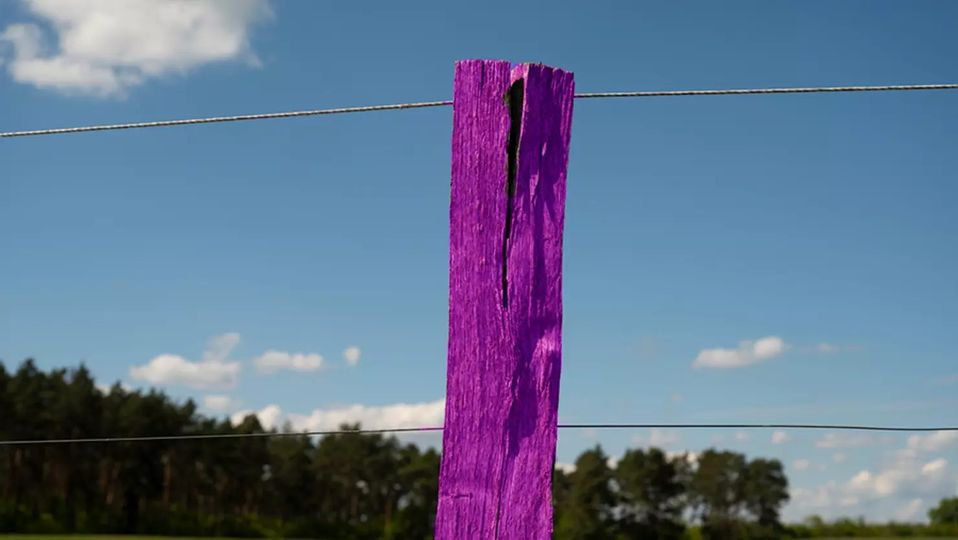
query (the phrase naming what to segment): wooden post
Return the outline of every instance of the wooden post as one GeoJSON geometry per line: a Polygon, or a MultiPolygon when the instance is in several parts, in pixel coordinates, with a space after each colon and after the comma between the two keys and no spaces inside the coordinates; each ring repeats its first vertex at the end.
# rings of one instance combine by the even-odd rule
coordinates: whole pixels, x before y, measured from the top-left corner
{"type": "Polygon", "coordinates": [[[561,268],[566,176],[574,87],[573,74],[541,65],[522,64],[512,69],[507,61],[458,61],[455,72],[450,227],[450,276],[447,396],[436,532],[438,540],[487,539],[550,539],[553,526],[551,491],[555,452],[561,349],[561,268]]]}

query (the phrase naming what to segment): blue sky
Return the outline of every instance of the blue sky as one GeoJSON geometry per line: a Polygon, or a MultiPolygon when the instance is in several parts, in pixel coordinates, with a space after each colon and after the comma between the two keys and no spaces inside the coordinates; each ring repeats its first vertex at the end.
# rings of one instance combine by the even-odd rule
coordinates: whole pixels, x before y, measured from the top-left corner
{"type": "MultiPolygon", "coordinates": [[[[958,92],[926,92],[578,101],[573,122],[566,225],[564,349],[560,417],[565,422],[814,422],[955,425],[958,396],[958,259],[956,195],[958,92]]],[[[264,419],[317,428],[355,417],[369,424],[438,423],[444,389],[446,330],[450,108],[301,119],[8,140],[0,144],[0,356],[9,366],[31,356],[44,368],[85,362],[103,382],[119,380],[133,387],[161,386],[175,396],[196,398],[213,415],[259,410],[264,419]]],[[[117,26],[96,26],[102,1],[0,0],[0,131],[449,98],[455,59],[486,58],[544,62],[575,72],[578,91],[595,91],[956,82],[958,4],[945,2],[766,2],[470,3],[369,4],[320,2],[201,2],[172,16],[161,3],[108,10],[117,26]]],[[[678,452],[716,445],[784,460],[793,488],[788,519],[814,513],[918,520],[939,497],[958,493],[958,438],[948,434],[871,436],[837,432],[562,431],[557,459],[565,464],[596,442],[616,456],[628,445],[656,443],[678,452]]]]}

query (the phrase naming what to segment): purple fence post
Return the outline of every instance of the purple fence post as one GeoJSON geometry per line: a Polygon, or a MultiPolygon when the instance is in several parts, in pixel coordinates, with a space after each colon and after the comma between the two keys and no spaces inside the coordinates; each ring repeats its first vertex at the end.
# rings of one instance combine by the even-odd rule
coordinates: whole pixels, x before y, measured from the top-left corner
{"type": "Polygon", "coordinates": [[[561,352],[561,267],[566,178],[574,87],[573,74],[541,65],[522,64],[511,69],[507,61],[470,60],[458,62],[455,69],[450,227],[450,277],[447,394],[436,530],[437,540],[486,539],[550,539],[553,523],[551,491],[555,452],[561,352]]]}

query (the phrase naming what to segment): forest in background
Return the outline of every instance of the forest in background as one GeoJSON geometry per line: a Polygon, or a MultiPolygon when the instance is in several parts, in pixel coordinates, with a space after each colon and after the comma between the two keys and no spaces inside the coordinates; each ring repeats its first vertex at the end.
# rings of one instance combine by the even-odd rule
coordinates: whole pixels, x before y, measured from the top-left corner
{"type": "MultiPolygon", "coordinates": [[[[430,539],[438,492],[439,452],[378,434],[344,433],[316,438],[301,435],[207,440],[0,446],[0,532],[130,534],[189,536],[430,539]]],[[[776,459],[749,458],[739,453],[711,449],[697,455],[669,454],[655,448],[628,450],[614,463],[599,446],[581,453],[570,472],[554,471],[555,537],[559,539],[709,539],[807,537],[817,536],[958,535],[958,500],[953,511],[942,501],[940,525],[871,525],[845,519],[829,524],[811,517],[805,524],[784,526],[779,512],[788,499],[788,482],[781,463],[776,459]]],[[[98,389],[88,368],[42,370],[28,360],[11,372],[0,361],[0,440],[17,440],[184,434],[237,434],[266,432],[253,414],[234,426],[228,419],[202,416],[193,401],[177,402],[160,391],[128,391],[117,384],[105,392],[98,389]]]]}

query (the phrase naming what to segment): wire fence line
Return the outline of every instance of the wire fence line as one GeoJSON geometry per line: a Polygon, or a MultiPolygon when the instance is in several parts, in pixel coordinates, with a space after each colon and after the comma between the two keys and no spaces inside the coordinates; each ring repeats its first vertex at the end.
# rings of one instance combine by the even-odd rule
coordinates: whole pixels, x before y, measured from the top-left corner
{"type": "MultiPolygon", "coordinates": [[[[295,111],[186,119],[18,131],[0,132],[0,138],[6,138],[176,126],[288,118],[448,106],[454,103],[450,100],[295,111]]],[[[437,432],[442,431],[443,427],[430,426],[426,427],[283,432],[200,434],[118,437],[71,438],[18,440],[0,440],[0,447],[7,446],[198,440],[257,438],[301,436],[319,436],[343,434],[391,434],[437,432]]],[[[958,84],[917,84],[911,85],[767,88],[580,93],[573,96],[578,99],[743,95],[903,91],[956,90],[958,84]]],[[[837,424],[733,423],[717,424],[603,423],[599,424],[558,424],[559,429],[773,429],[844,430],[899,432],[925,432],[958,431],[958,426],[919,427],[909,426],[882,426],[837,424]]]]}
{"type": "MultiPolygon", "coordinates": [[[[148,128],[289,118],[423,108],[449,106],[454,103],[450,100],[419,102],[295,111],[171,120],[139,122],[18,131],[0,132],[0,138],[8,138],[148,128]]],[[[908,85],[814,87],[730,89],[611,92],[580,93],[573,96],[578,99],[607,98],[633,98],[698,96],[741,95],[827,93],[856,92],[907,91],[950,90],[958,89],[958,84],[916,84],[908,85]]]]}
{"type": "Polygon", "coordinates": [[[310,110],[214,117],[115,124],[110,124],[76,127],[7,132],[0,132],[0,138],[9,137],[20,137],[118,130],[189,125],[289,118],[380,111],[435,107],[452,105],[452,101],[431,101],[424,102],[366,106],[310,110]]]}
{"type": "MultiPolygon", "coordinates": [[[[441,432],[444,427],[434,426],[420,427],[365,429],[354,429],[242,433],[185,434],[173,435],[72,438],[8,440],[0,440],[0,447],[9,446],[138,442],[232,439],[320,436],[351,434],[399,434],[441,432]]],[[[586,424],[558,424],[558,429],[785,429],[808,430],[844,430],[890,432],[935,432],[958,431],[958,426],[941,426],[933,427],[856,425],[848,424],[805,424],[771,423],[611,423],[586,424]]]]}
{"type": "Polygon", "coordinates": [[[699,90],[648,91],[624,92],[580,93],[575,95],[576,98],[616,98],[639,97],[699,96],[738,95],[787,94],[820,93],[864,92],[899,91],[946,90],[958,89],[958,84],[919,84],[917,85],[846,86],[826,87],[794,87],[772,88],[699,90]]]}

